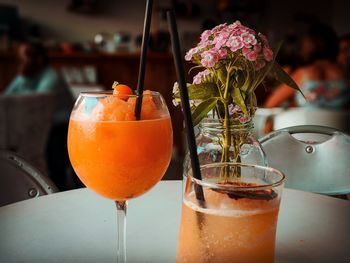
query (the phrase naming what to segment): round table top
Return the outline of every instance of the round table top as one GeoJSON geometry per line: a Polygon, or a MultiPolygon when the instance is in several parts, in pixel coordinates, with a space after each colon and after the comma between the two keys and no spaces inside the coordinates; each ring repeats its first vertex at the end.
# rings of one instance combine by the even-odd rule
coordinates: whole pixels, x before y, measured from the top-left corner
{"type": "MultiPolygon", "coordinates": [[[[116,216],[114,203],[84,188],[50,195],[16,203],[0,208],[0,262],[116,262],[116,216]]],[[[314,262],[350,262],[350,202],[320,195],[289,189],[285,189],[283,194],[277,229],[276,263],[314,262]]],[[[129,202],[127,224],[127,262],[175,262],[177,236],[180,219],[182,185],[180,181],[162,181],[146,194],[129,202]]]]}

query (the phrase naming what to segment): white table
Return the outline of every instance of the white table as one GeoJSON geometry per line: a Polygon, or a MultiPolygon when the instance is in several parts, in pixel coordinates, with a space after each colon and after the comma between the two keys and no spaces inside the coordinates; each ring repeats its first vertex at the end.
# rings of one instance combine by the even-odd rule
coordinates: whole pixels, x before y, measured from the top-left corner
{"type": "MultiPolygon", "coordinates": [[[[50,195],[31,200],[17,203],[0,208],[0,262],[115,262],[115,245],[116,239],[115,208],[113,202],[102,198],[86,189],[82,189],[50,195]]],[[[292,263],[301,262],[316,263],[329,262],[350,262],[350,202],[295,190],[285,189],[282,200],[277,235],[276,262],[292,263]]],[[[163,181],[145,195],[129,202],[127,243],[128,251],[128,262],[175,262],[176,243],[181,207],[181,181],[163,181]]]]}

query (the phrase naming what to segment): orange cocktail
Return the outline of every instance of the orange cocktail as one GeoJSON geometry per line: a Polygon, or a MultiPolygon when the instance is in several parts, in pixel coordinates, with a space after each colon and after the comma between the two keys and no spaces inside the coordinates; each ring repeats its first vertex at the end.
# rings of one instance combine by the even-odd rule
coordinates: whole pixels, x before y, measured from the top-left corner
{"type": "Polygon", "coordinates": [[[72,164],[81,181],[89,188],[106,197],[115,200],[129,199],[140,195],[147,191],[159,181],[164,174],[169,162],[172,150],[172,134],[170,117],[151,120],[106,122],[80,121],[73,118],[70,122],[69,151],[72,164]]]}
{"type": "Polygon", "coordinates": [[[82,93],[77,100],[71,114],[68,135],[68,152],[73,167],[77,175],[86,186],[97,193],[115,201],[117,210],[117,262],[126,262],[126,222],[127,200],[143,194],[155,185],[165,173],[171,159],[173,139],[171,122],[168,110],[162,97],[158,92],[145,91],[142,97],[137,97],[128,86],[116,83],[113,86],[115,92],[95,93],[82,93]],[[142,105],[140,114],[135,114],[136,105],[142,105]],[[137,104],[138,99],[143,102],[137,104]]]}
{"type": "MultiPolygon", "coordinates": [[[[219,174],[223,164],[213,164],[202,169],[202,175],[205,179],[201,181],[188,177],[183,202],[181,223],[180,227],[177,252],[177,262],[217,262],[221,263],[230,262],[250,263],[254,262],[269,263],[274,262],[275,239],[278,213],[283,180],[283,175],[274,170],[256,166],[242,166],[240,171],[243,175],[241,179],[223,182],[214,175],[219,174]],[[196,185],[202,187],[205,201],[198,201],[195,194],[196,185]]],[[[234,171],[235,164],[229,164],[231,170],[234,171]]]]}
{"type": "Polygon", "coordinates": [[[114,200],[125,200],[136,197],[147,191],[159,181],[168,167],[172,152],[172,129],[171,122],[168,112],[163,109],[157,109],[156,99],[147,94],[144,96],[141,116],[141,120],[134,120],[134,114],[135,98],[120,98],[111,96],[95,100],[95,105],[88,105],[89,99],[82,104],[72,113],[69,126],[68,147],[70,159],[75,171],[81,180],[87,187],[104,196],[114,200]]]}

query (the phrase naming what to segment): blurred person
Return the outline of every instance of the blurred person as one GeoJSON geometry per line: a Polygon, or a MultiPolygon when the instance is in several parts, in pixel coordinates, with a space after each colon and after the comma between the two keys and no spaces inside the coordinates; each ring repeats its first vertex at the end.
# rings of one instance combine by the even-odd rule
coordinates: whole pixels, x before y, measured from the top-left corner
{"type": "Polygon", "coordinates": [[[350,66],[350,34],[347,34],[340,37],[339,42],[339,46],[338,61],[340,65],[345,66],[350,66]]]}
{"type": "Polygon", "coordinates": [[[17,75],[4,92],[4,95],[9,95],[16,94],[21,95],[37,93],[53,93],[55,100],[55,104],[53,116],[53,121],[48,140],[46,152],[49,175],[60,190],[65,190],[66,186],[65,182],[70,165],[67,149],[67,136],[69,116],[74,102],[70,91],[68,85],[60,74],[53,69],[49,64],[47,53],[46,49],[39,43],[23,43],[18,48],[18,71],[17,75]]]}
{"type": "Polygon", "coordinates": [[[338,62],[341,67],[342,67],[345,79],[346,79],[347,85],[349,88],[350,86],[350,34],[343,35],[345,36],[340,37],[339,44],[338,62]]]}
{"type": "Polygon", "coordinates": [[[267,100],[264,106],[269,108],[274,107],[283,106],[287,103],[294,106],[309,107],[317,107],[337,109],[343,108],[349,100],[349,90],[346,85],[342,71],[336,62],[338,51],[338,39],[332,28],[324,24],[312,25],[303,38],[301,50],[301,56],[306,65],[296,69],[291,76],[298,85],[305,96],[305,99],[301,93],[284,85],[280,85],[267,100]]]}

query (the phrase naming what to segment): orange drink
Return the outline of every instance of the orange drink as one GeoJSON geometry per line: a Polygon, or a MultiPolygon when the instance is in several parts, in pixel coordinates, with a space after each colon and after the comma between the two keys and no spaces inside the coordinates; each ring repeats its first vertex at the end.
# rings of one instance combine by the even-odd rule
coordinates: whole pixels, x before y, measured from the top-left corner
{"type": "Polygon", "coordinates": [[[81,93],[74,106],[70,119],[68,134],[68,150],[71,163],[77,175],[86,186],[97,193],[107,198],[114,200],[117,208],[117,262],[126,262],[126,223],[127,201],[144,193],[154,186],[164,175],[171,159],[173,137],[170,116],[164,100],[158,92],[145,91],[141,97],[134,96],[132,90],[126,85],[115,82],[113,86],[114,92],[86,93],[81,93]],[[141,107],[136,119],[135,112],[136,104],[141,107]]]}
{"type": "MultiPolygon", "coordinates": [[[[256,166],[240,166],[241,178],[223,182],[219,178],[220,169],[223,164],[215,164],[202,167],[202,181],[194,179],[190,176],[187,178],[186,187],[184,194],[182,212],[177,251],[177,262],[216,262],[223,263],[228,262],[251,263],[255,262],[264,263],[274,262],[275,239],[278,213],[283,180],[283,175],[277,171],[269,168],[256,166]],[[202,187],[205,201],[197,201],[195,193],[196,185],[202,187]]],[[[240,165],[236,164],[227,164],[232,168],[240,165]]]]}
{"type": "Polygon", "coordinates": [[[164,174],[170,162],[172,151],[172,129],[170,117],[167,111],[157,109],[156,99],[145,93],[142,107],[141,120],[134,120],[135,97],[125,98],[119,98],[115,96],[111,96],[92,101],[86,100],[77,107],[72,113],[69,126],[68,147],[70,159],[75,171],[81,180],[87,187],[108,198],[115,200],[125,200],[136,197],[146,192],[158,182],[164,174]]]}
{"type": "Polygon", "coordinates": [[[171,122],[169,117],[151,120],[131,121],[102,122],[98,121],[80,121],[73,118],[70,122],[69,151],[72,164],[81,181],[88,187],[100,194],[108,198],[115,200],[129,199],[140,195],[147,191],[159,181],[164,174],[168,166],[172,151],[172,135],[171,122]]]}

